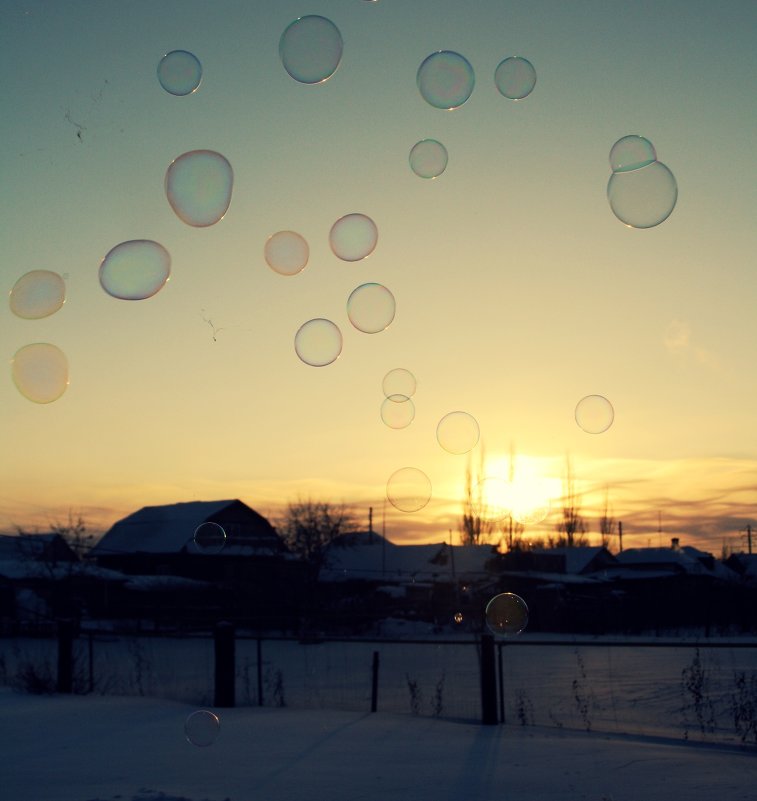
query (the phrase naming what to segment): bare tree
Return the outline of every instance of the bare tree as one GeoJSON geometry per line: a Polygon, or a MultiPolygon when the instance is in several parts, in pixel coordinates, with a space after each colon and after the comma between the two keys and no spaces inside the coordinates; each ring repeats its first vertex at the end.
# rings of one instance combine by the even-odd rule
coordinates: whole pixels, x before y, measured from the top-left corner
{"type": "Polygon", "coordinates": [[[554,543],[558,546],[574,547],[588,544],[588,540],[585,535],[586,528],[583,518],[580,513],[580,502],[576,494],[572,468],[570,458],[566,456],[566,473],[564,481],[564,492],[562,502],[562,519],[557,525],[558,536],[554,543]]]}
{"type": "Polygon", "coordinates": [[[603,512],[599,519],[599,524],[601,539],[601,543],[605,548],[609,548],[611,542],[611,538],[617,533],[617,520],[612,516],[609,503],[609,491],[606,486],[605,491],[605,500],[603,512]]]}
{"type": "Polygon", "coordinates": [[[484,475],[484,467],[485,461],[484,450],[482,445],[477,473],[474,477],[470,456],[467,462],[465,476],[463,505],[463,511],[460,523],[461,542],[465,545],[479,545],[494,531],[494,525],[487,515],[486,504],[483,495],[482,482],[484,475]]]}

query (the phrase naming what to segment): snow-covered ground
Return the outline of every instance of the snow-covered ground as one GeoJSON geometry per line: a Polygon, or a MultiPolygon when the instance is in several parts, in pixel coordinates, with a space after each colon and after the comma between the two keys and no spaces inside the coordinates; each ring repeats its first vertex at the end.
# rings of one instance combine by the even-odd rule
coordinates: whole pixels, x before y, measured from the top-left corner
{"type": "Polygon", "coordinates": [[[205,749],[191,745],[184,736],[184,721],[197,707],[180,702],[134,697],[27,696],[0,688],[0,729],[3,733],[0,766],[0,797],[7,801],[409,801],[575,801],[586,798],[595,801],[710,801],[714,797],[737,801],[754,801],[757,790],[757,761],[753,750],[717,746],[519,726],[487,726],[396,714],[252,707],[216,710],[221,720],[219,737],[205,749]]]}

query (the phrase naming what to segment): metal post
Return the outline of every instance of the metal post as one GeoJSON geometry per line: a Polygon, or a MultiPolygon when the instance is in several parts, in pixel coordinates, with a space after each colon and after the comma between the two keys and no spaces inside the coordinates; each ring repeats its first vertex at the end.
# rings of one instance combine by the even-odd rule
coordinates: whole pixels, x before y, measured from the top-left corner
{"type": "Polygon", "coordinates": [[[378,689],[379,661],[379,651],[373,651],[372,668],[372,683],[371,706],[371,712],[373,713],[377,712],[378,689]]]}
{"type": "Polygon", "coordinates": [[[480,665],[481,681],[482,719],[484,725],[497,725],[497,695],[494,638],[492,634],[481,634],[481,661],[480,665]]]}
{"type": "Polygon", "coordinates": [[[257,639],[257,677],[258,699],[258,706],[264,706],[263,689],[262,653],[262,641],[259,636],[257,639]]]}
{"type": "Polygon", "coordinates": [[[88,635],[88,692],[93,694],[94,688],[94,666],[93,643],[93,636],[91,632],[88,635]]]}
{"type": "Polygon", "coordinates": [[[498,680],[499,712],[499,721],[504,724],[506,721],[505,713],[504,692],[503,656],[502,655],[504,644],[503,642],[497,642],[497,658],[498,680]]]}
{"type": "Polygon", "coordinates": [[[57,682],[56,688],[58,693],[72,693],[73,689],[73,639],[74,629],[72,620],[60,620],[58,623],[58,649],[57,682]]]}
{"type": "Polygon", "coordinates": [[[214,632],[215,660],[215,707],[235,707],[235,633],[233,624],[226,622],[221,622],[216,625],[214,632]]]}

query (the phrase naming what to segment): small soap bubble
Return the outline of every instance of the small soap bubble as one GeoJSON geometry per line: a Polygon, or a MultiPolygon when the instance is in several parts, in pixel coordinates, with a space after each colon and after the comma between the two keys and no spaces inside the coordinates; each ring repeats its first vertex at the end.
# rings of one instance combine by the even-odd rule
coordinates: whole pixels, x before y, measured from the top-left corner
{"type": "Polygon", "coordinates": [[[149,240],[130,240],[117,245],[106,254],[99,267],[99,278],[102,288],[113,297],[126,300],[142,300],[153,296],[166,284],[170,276],[171,257],[167,250],[159,243],[149,240]]]}
{"type": "Polygon", "coordinates": [[[340,329],[330,320],[323,318],[316,318],[307,322],[300,327],[295,336],[295,350],[299,358],[306,364],[316,367],[326,366],[334,362],[340,355],[342,348],[342,335],[340,329]]]}
{"type": "Polygon", "coordinates": [[[645,229],[657,226],[668,218],[676,205],[678,191],[675,177],[666,165],[657,160],[639,169],[613,172],[607,185],[607,195],[611,209],[615,216],[629,227],[645,229]]]}
{"type": "Polygon", "coordinates": [[[184,50],[174,50],[163,56],[158,65],[157,72],[158,79],[163,89],[175,96],[184,96],[192,93],[199,87],[202,77],[202,68],[200,62],[194,54],[184,50]]]}
{"type": "Polygon", "coordinates": [[[309,256],[309,247],[306,240],[298,233],[286,230],[278,232],[269,237],[265,244],[264,251],[265,260],[274,271],[282,275],[291,276],[298,274],[304,269],[308,262],[309,256]]]}
{"type": "Polygon", "coordinates": [[[614,418],[614,408],[608,399],[600,395],[588,395],[581,399],[575,407],[575,419],[580,428],[588,433],[595,434],[603,433],[612,425],[614,418]]]}
{"type": "Polygon", "coordinates": [[[21,394],[29,400],[39,404],[48,404],[60,398],[66,390],[69,384],[68,363],[66,356],[57,346],[47,343],[35,343],[21,347],[15,354],[11,362],[12,379],[21,394]]]}
{"type": "Polygon", "coordinates": [[[358,287],[350,294],[347,304],[347,312],[350,321],[355,328],[365,333],[377,333],[385,330],[393,321],[396,311],[396,304],[394,296],[389,289],[379,283],[367,283],[358,287]]]}
{"type": "Polygon", "coordinates": [[[462,613],[461,612],[457,612],[454,616],[454,622],[458,625],[462,624],[464,618],[462,613]]]}
{"type": "Polygon", "coordinates": [[[480,434],[479,425],[474,417],[465,411],[455,411],[447,414],[438,423],[436,432],[437,440],[443,449],[453,454],[463,454],[473,449],[478,442],[480,434]]]}
{"type": "Polygon", "coordinates": [[[528,96],[535,87],[536,79],[536,72],[530,61],[521,57],[514,56],[505,59],[497,66],[494,77],[496,86],[500,93],[508,99],[519,100],[528,96]]]}
{"type": "Polygon", "coordinates": [[[211,521],[207,521],[198,526],[194,532],[193,541],[197,549],[203,553],[220,553],[226,545],[227,537],[226,532],[220,524],[211,521]]]}
{"type": "Polygon", "coordinates": [[[284,68],[291,77],[300,83],[313,84],[324,82],[334,74],[340,63],[343,50],[343,41],[339,30],[330,20],[318,15],[310,15],[296,19],[282,33],[279,44],[279,54],[284,68]]]}
{"type": "Polygon", "coordinates": [[[421,64],[417,73],[417,84],[422,97],[433,107],[446,110],[457,109],[468,100],[474,88],[475,78],[473,67],[462,55],[452,51],[438,51],[429,55],[421,64]]]}
{"type": "Polygon", "coordinates": [[[394,395],[403,396],[409,398],[413,396],[417,387],[417,382],[415,377],[412,372],[404,368],[395,368],[386,373],[382,382],[382,389],[385,397],[390,397],[394,395]]]}
{"type": "Polygon", "coordinates": [[[411,424],[415,415],[415,408],[412,400],[408,397],[403,395],[395,394],[384,399],[381,408],[381,417],[383,422],[389,427],[395,429],[401,429],[405,428],[411,424]]]}
{"type": "Polygon", "coordinates": [[[425,473],[416,467],[404,467],[394,472],[387,481],[386,495],[389,501],[394,507],[401,511],[410,513],[418,511],[427,505],[431,497],[432,491],[431,481],[425,473]]]}
{"type": "Polygon", "coordinates": [[[57,273],[46,270],[33,270],[25,274],[17,280],[10,292],[9,302],[11,311],[19,317],[26,319],[38,319],[46,317],[58,311],[64,305],[66,289],[63,278],[57,273]]]}
{"type": "Polygon", "coordinates": [[[220,720],[218,716],[207,710],[199,710],[192,713],[187,717],[184,727],[186,739],[191,744],[200,747],[207,747],[213,744],[217,739],[220,732],[220,720]]]}
{"type": "Polygon", "coordinates": [[[427,179],[434,179],[444,172],[448,163],[448,154],[444,145],[433,139],[425,139],[416,143],[411,150],[409,156],[410,167],[417,176],[427,179]]]}
{"type": "Polygon", "coordinates": [[[527,627],[529,614],[526,602],[519,596],[513,593],[508,592],[497,595],[488,602],[485,611],[485,619],[487,626],[492,633],[496,635],[511,636],[519,634],[527,627]]]}
{"type": "Polygon", "coordinates": [[[165,177],[165,190],[169,203],[176,214],[183,222],[194,227],[206,227],[214,224],[224,217],[230,205],[233,186],[233,170],[227,159],[219,153],[209,150],[197,150],[184,153],[178,157],[169,165],[165,177]]]}
{"type": "Polygon", "coordinates": [[[639,169],[656,161],[656,150],[650,141],[640,135],[627,135],[616,141],[612,147],[609,156],[610,165],[613,172],[621,172],[639,169]]]}
{"type": "Polygon", "coordinates": [[[329,236],[329,244],[334,254],[339,258],[346,261],[360,261],[372,253],[376,246],[378,238],[378,230],[374,221],[365,214],[357,213],[352,213],[342,217],[333,224],[329,236]]]}

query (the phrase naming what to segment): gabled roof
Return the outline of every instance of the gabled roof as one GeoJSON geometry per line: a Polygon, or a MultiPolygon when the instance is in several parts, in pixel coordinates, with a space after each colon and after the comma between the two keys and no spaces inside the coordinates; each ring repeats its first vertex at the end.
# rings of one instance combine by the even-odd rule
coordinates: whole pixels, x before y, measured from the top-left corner
{"type": "Polygon", "coordinates": [[[229,532],[225,546],[218,552],[225,556],[267,555],[286,552],[285,546],[266,519],[240,501],[234,499],[217,501],[196,501],[157,506],[145,507],[117,522],[90,551],[90,555],[97,557],[130,554],[177,554],[182,552],[199,554],[204,552],[194,543],[194,533],[201,523],[223,521],[226,515],[233,514],[242,516],[246,525],[254,529],[253,534],[236,536],[229,532]]]}
{"type": "Polygon", "coordinates": [[[577,575],[582,573],[589,567],[591,563],[598,555],[603,554],[610,561],[614,561],[614,558],[604,546],[575,546],[571,547],[559,547],[546,549],[542,548],[534,549],[534,554],[543,554],[547,556],[555,556],[564,559],[564,573],[577,575]]]}
{"type": "Polygon", "coordinates": [[[68,559],[72,561],[76,560],[77,556],[59,533],[47,533],[45,534],[34,534],[0,535],[0,560],[21,558],[30,559],[39,559],[44,557],[48,554],[62,560],[68,559]]]}

